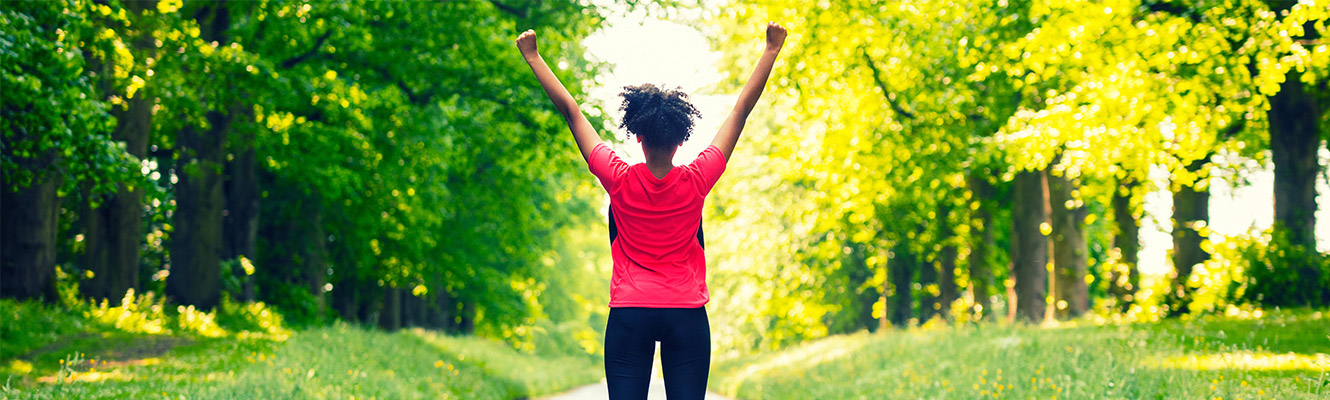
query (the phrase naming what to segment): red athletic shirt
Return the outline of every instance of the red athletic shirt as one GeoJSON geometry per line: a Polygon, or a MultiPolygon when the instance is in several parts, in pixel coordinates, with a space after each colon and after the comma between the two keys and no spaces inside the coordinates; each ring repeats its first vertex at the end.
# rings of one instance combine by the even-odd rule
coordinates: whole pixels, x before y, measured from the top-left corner
{"type": "Polygon", "coordinates": [[[610,196],[610,206],[618,234],[611,244],[613,264],[610,307],[692,308],[704,306],[710,299],[706,283],[706,257],[698,237],[704,200],[725,169],[726,161],[718,148],[709,145],[691,164],[672,168],[664,178],[657,179],[644,164],[628,165],[610,148],[602,142],[592,150],[588,161],[590,170],[600,181],[610,196]]]}

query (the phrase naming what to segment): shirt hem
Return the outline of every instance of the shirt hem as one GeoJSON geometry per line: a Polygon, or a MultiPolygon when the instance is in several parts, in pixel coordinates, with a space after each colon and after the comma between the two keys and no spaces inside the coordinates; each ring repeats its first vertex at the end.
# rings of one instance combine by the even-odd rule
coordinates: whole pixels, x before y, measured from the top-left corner
{"type": "Polygon", "coordinates": [[[645,308],[696,308],[705,306],[710,301],[704,301],[699,303],[645,303],[623,302],[612,302],[607,305],[611,308],[638,307],[645,308]]]}

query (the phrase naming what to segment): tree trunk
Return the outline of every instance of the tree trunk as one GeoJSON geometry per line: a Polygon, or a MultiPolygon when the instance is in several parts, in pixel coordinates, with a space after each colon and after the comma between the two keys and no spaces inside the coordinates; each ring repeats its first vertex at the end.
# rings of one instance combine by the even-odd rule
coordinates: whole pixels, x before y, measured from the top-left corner
{"type": "Polygon", "coordinates": [[[931,319],[938,314],[941,308],[940,297],[938,294],[939,286],[939,270],[938,259],[931,260],[933,261],[921,260],[918,266],[918,282],[921,288],[919,295],[919,311],[917,314],[921,324],[931,319]]]}
{"type": "MultiPolygon", "coordinates": [[[[171,267],[166,284],[166,295],[183,304],[193,305],[201,309],[211,309],[218,303],[220,296],[220,259],[222,248],[222,212],[224,208],[223,175],[226,137],[230,129],[231,115],[215,109],[206,113],[208,124],[206,131],[190,125],[182,128],[177,137],[176,143],[178,155],[176,170],[178,182],[175,186],[177,208],[174,215],[171,250],[171,267]]],[[[229,26],[229,12],[225,2],[216,2],[207,6],[211,12],[201,12],[197,14],[201,38],[206,41],[215,41],[222,45],[230,44],[225,34],[229,26]]],[[[201,99],[219,103],[220,99],[201,99]]]]}
{"type": "MultiPolygon", "coordinates": [[[[1192,289],[1187,283],[1195,266],[1209,259],[1210,254],[1200,247],[1205,238],[1198,232],[1199,228],[1209,223],[1209,187],[1205,178],[1199,178],[1192,186],[1177,186],[1173,194],[1173,258],[1174,270],[1170,277],[1171,285],[1166,297],[1169,317],[1176,317],[1190,312],[1189,304],[1191,300],[1192,289]]],[[[1185,168],[1193,173],[1201,171],[1208,161],[1207,157],[1192,162],[1185,168]]]]}
{"type": "MultiPolygon", "coordinates": [[[[1317,152],[1320,146],[1320,129],[1319,124],[1321,113],[1315,94],[1307,91],[1298,72],[1291,69],[1282,85],[1279,93],[1270,98],[1270,141],[1274,172],[1274,215],[1276,226],[1287,230],[1289,245],[1304,247],[1309,255],[1316,252],[1315,215],[1317,208],[1315,182],[1320,168],[1317,152]]],[[[1298,258],[1286,256],[1284,265],[1273,265],[1272,268],[1289,268],[1298,272],[1291,274],[1298,277],[1297,287],[1288,289],[1302,291],[1301,295],[1282,297],[1296,300],[1285,305],[1307,305],[1319,298],[1318,292],[1330,292],[1330,288],[1321,287],[1322,274],[1315,257],[1298,258]]]]}
{"type": "MultiPolygon", "coordinates": [[[[300,280],[297,284],[307,289],[314,296],[316,303],[315,313],[321,316],[325,314],[325,296],[324,288],[327,284],[328,258],[327,235],[324,229],[322,215],[322,207],[313,199],[308,206],[310,210],[308,233],[301,235],[306,243],[304,247],[306,253],[300,275],[300,280]]],[[[269,266],[269,268],[283,268],[280,266],[269,266]]]]}
{"type": "Polygon", "coordinates": [[[994,278],[991,261],[991,255],[996,245],[993,230],[992,214],[989,203],[994,196],[995,190],[986,177],[975,174],[970,174],[967,179],[972,196],[971,201],[978,202],[979,206],[972,209],[971,220],[971,250],[969,256],[970,287],[975,307],[974,311],[981,319],[990,314],[992,309],[991,300],[994,284],[994,278]]]}
{"type": "Polygon", "coordinates": [[[1119,254],[1118,265],[1111,271],[1109,292],[1116,299],[1120,312],[1128,312],[1135,301],[1135,294],[1139,286],[1140,276],[1138,268],[1140,246],[1139,233],[1139,220],[1135,211],[1137,207],[1133,203],[1133,189],[1140,184],[1130,177],[1120,180],[1112,199],[1115,226],[1114,247],[1119,254]]]}
{"type": "Polygon", "coordinates": [[[166,285],[166,294],[179,303],[193,305],[201,309],[211,309],[218,303],[220,294],[220,261],[222,237],[222,210],[224,202],[222,186],[222,175],[225,134],[229,129],[230,118],[219,112],[207,112],[210,127],[205,132],[193,127],[183,128],[176,140],[181,152],[177,164],[178,182],[175,186],[177,208],[174,214],[174,228],[171,247],[171,266],[166,285]]]}
{"type": "Polygon", "coordinates": [[[1088,249],[1084,229],[1084,223],[1087,213],[1086,209],[1072,196],[1078,183],[1063,176],[1057,176],[1051,172],[1047,174],[1050,201],[1053,255],[1054,262],[1053,297],[1055,304],[1055,316],[1060,319],[1078,318],[1089,310],[1089,294],[1085,278],[1088,274],[1088,249]]]}
{"type": "MultiPolygon", "coordinates": [[[[85,249],[84,267],[93,272],[93,277],[82,283],[81,288],[84,296],[95,300],[106,299],[113,305],[118,304],[129,289],[138,288],[140,267],[140,250],[144,239],[143,226],[143,189],[120,184],[115,194],[104,197],[101,206],[93,210],[89,201],[85,203],[83,213],[85,249]]],[[[113,132],[113,139],[125,142],[127,152],[141,159],[146,158],[152,125],[152,109],[154,98],[150,96],[149,86],[138,90],[136,97],[128,100],[127,109],[114,108],[113,112],[118,122],[113,132]]]]}
{"type": "MultiPolygon", "coordinates": [[[[242,132],[234,136],[235,140],[230,142],[232,148],[225,169],[226,208],[223,212],[224,218],[223,231],[224,235],[223,258],[231,261],[242,256],[253,260],[255,256],[259,211],[259,193],[257,175],[257,164],[254,146],[254,132],[242,132]]],[[[232,272],[241,281],[240,293],[232,294],[240,301],[252,301],[254,297],[254,281],[237,262],[232,272]]],[[[251,113],[241,112],[242,118],[251,113]]]]}
{"type": "Polygon", "coordinates": [[[939,239],[942,243],[942,247],[937,257],[937,265],[939,273],[938,284],[938,307],[935,314],[948,321],[952,320],[951,307],[958,297],[956,279],[956,263],[958,256],[958,249],[954,242],[955,237],[950,218],[951,208],[946,204],[940,204],[938,214],[939,228],[940,232],[939,239]]]}
{"type": "Polygon", "coordinates": [[[897,327],[903,327],[908,326],[913,315],[913,296],[912,291],[913,279],[918,262],[917,257],[909,247],[908,243],[902,241],[893,246],[893,254],[889,261],[890,265],[890,281],[892,297],[892,303],[890,309],[890,322],[897,327]]]}
{"type": "Polygon", "coordinates": [[[360,317],[361,314],[359,286],[354,275],[341,278],[334,287],[332,293],[332,297],[336,310],[342,319],[353,322],[364,322],[360,317]]]}
{"type": "Polygon", "coordinates": [[[108,243],[108,221],[110,212],[109,197],[97,196],[92,193],[92,185],[86,184],[81,188],[86,200],[81,203],[79,221],[82,227],[84,249],[81,259],[83,269],[92,276],[79,282],[80,293],[86,298],[95,302],[105,299],[114,304],[122,299],[116,298],[112,299],[109,276],[108,243]]]}
{"type": "MultiPolygon", "coordinates": [[[[324,229],[321,200],[315,195],[310,195],[288,183],[276,182],[271,174],[263,174],[263,186],[273,186],[272,196],[284,200],[268,204],[260,211],[265,217],[255,220],[262,238],[263,247],[256,252],[254,281],[258,283],[257,290],[268,298],[275,295],[283,298],[282,291],[304,291],[313,296],[314,303],[280,304],[284,307],[301,307],[318,316],[326,315],[326,295],[324,289],[327,283],[328,257],[327,235],[324,229]]],[[[339,283],[333,296],[352,293],[354,285],[339,283]]],[[[348,304],[339,302],[337,306],[339,310],[348,304]]]]}
{"type": "MultiPolygon", "coordinates": [[[[23,300],[40,299],[48,303],[55,303],[58,298],[55,280],[56,238],[59,204],[56,190],[60,185],[60,177],[54,172],[36,173],[32,185],[22,188],[12,189],[11,183],[5,182],[0,190],[0,234],[0,297],[23,300]]],[[[47,156],[45,162],[34,162],[29,165],[26,159],[16,159],[20,166],[31,171],[39,171],[44,168],[36,165],[50,165],[54,156],[47,156]]]]}
{"type": "Polygon", "coordinates": [[[403,290],[398,288],[389,286],[384,288],[383,293],[383,309],[380,315],[379,322],[379,327],[387,331],[394,331],[402,328],[402,294],[403,290]]]}
{"type": "Polygon", "coordinates": [[[958,295],[955,272],[956,270],[956,261],[958,257],[958,248],[953,244],[944,244],[939,257],[939,268],[940,272],[939,285],[939,300],[940,308],[938,312],[945,320],[952,320],[951,307],[959,296],[958,295]]]}
{"type": "MultiPolygon", "coordinates": [[[[452,332],[454,319],[453,304],[449,295],[445,290],[439,288],[436,293],[433,289],[429,295],[431,299],[430,309],[427,314],[428,326],[435,329],[447,332],[452,332]]],[[[435,281],[442,281],[440,279],[435,281]]]]}
{"type": "Polygon", "coordinates": [[[416,296],[412,291],[402,290],[402,325],[404,328],[413,327],[422,327],[424,324],[424,302],[421,296],[416,296]]]}
{"type": "MultiPolygon", "coordinates": [[[[113,305],[117,305],[129,289],[138,288],[141,246],[144,240],[143,223],[143,189],[122,184],[118,185],[117,192],[100,198],[100,206],[93,209],[91,201],[85,201],[81,219],[84,224],[85,253],[83,259],[85,269],[93,273],[93,277],[80,283],[82,295],[93,300],[106,299],[113,305]]],[[[140,159],[146,159],[152,128],[153,107],[155,100],[152,94],[153,81],[149,80],[133,97],[127,99],[124,107],[112,106],[111,113],[116,117],[117,123],[112,133],[112,139],[126,143],[126,152],[140,159]]],[[[130,42],[137,57],[155,57],[157,53],[151,26],[142,16],[143,10],[155,8],[155,1],[130,1],[123,4],[131,13],[137,38],[130,42]]],[[[90,68],[102,67],[104,74],[102,92],[108,97],[113,95],[110,80],[112,69],[100,62],[92,62],[90,68]]],[[[92,194],[85,190],[85,194],[91,198],[92,194]]]]}
{"type": "Polygon", "coordinates": [[[1030,322],[1039,322],[1045,318],[1048,283],[1047,269],[1048,263],[1048,238],[1041,232],[1041,225],[1047,223],[1047,202],[1043,171],[1024,171],[1017,174],[1014,183],[1012,256],[1017,308],[1015,316],[1030,322]]]}
{"type": "Polygon", "coordinates": [[[857,302],[858,317],[856,323],[849,330],[866,329],[871,332],[875,331],[882,325],[873,314],[874,306],[881,296],[880,288],[873,285],[864,285],[867,281],[871,279],[874,271],[867,264],[867,250],[865,245],[856,243],[849,243],[852,250],[848,265],[850,269],[848,276],[850,286],[862,288],[855,293],[857,302]]]}
{"type": "Polygon", "coordinates": [[[457,327],[457,332],[464,334],[474,334],[475,328],[476,308],[474,302],[468,301],[462,304],[461,314],[459,316],[457,327]]]}

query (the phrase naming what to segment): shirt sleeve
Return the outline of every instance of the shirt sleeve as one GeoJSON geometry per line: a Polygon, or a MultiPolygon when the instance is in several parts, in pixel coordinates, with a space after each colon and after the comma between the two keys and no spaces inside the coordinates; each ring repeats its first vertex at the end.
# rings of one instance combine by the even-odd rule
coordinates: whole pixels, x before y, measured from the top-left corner
{"type": "Polygon", "coordinates": [[[612,191],[614,187],[622,178],[628,169],[628,164],[623,161],[610,147],[603,142],[596,145],[591,152],[588,161],[589,170],[598,178],[607,192],[612,191]]]}
{"type": "Polygon", "coordinates": [[[700,184],[699,191],[702,195],[708,194],[717,182],[726,169],[727,161],[721,151],[712,144],[702,151],[694,161],[690,164],[690,168],[698,175],[700,184]]]}

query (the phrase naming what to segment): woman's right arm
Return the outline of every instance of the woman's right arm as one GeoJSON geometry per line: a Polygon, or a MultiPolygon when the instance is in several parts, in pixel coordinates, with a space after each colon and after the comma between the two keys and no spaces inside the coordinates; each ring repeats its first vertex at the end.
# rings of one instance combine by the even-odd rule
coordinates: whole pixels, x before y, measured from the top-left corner
{"type": "Polygon", "coordinates": [[[783,45],[786,37],[786,30],[778,24],[772,22],[767,24],[766,33],[766,47],[754,70],[743,88],[733,109],[714,138],[712,144],[717,147],[728,161],[739,138],[747,118],[761,95],[772,70],[775,60],[783,45]]]}
{"type": "Polygon", "coordinates": [[[538,52],[536,33],[532,30],[528,30],[519,35],[515,42],[519,50],[548,96],[567,123],[584,160],[589,160],[592,150],[602,141],[592,125],[582,113],[577,102],[553,73],[538,52]]]}

